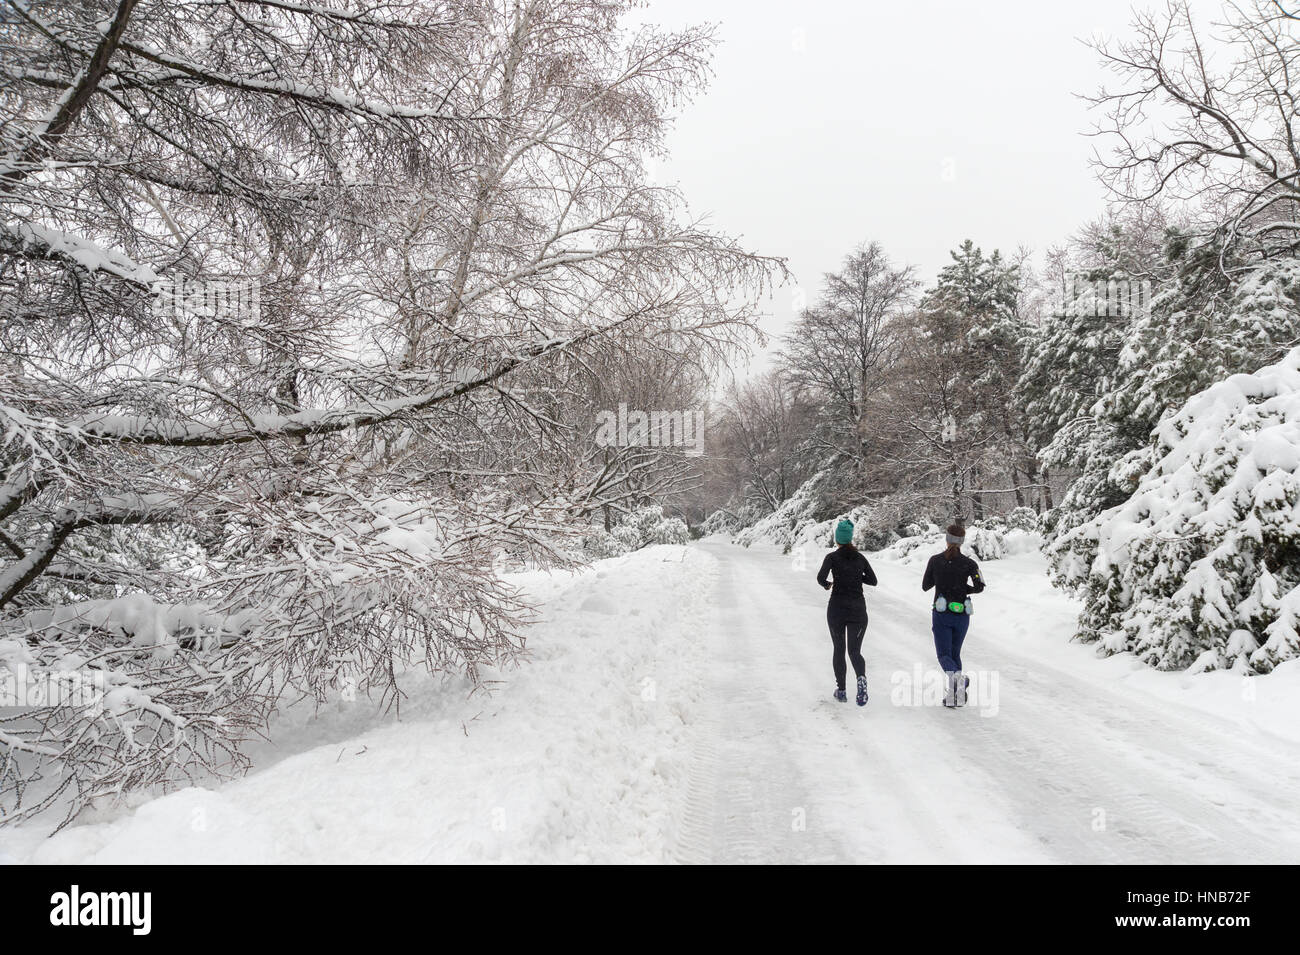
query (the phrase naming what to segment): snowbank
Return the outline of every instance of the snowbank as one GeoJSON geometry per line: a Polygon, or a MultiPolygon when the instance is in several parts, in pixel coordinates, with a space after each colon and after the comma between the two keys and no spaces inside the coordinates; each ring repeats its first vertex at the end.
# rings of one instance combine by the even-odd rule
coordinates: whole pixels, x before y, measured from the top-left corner
{"type": "Polygon", "coordinates": [[[581,560],[594,560],[620,556],[653,544],[669,544],[678,545],[688,543],[691,538],[689,528],[682,519],[665,515],[662,505],[648,505],[626,515],[607,533],[603,527],[596,527],[583,539],[581,560]]]}
{"type": "MultiPolygon", "coordinates": [[[[1044,541],[1038,532],[1023,529],[969,525],[967,529],[966,541],[962,549],[979,560],[997,560],[1016,555],[1039,552],[1044,541]]],[[[878,552],[881,556],[906,563],[924,563],[930,556],[943,550],[946,546],[944,529],[933,524],[918,533],[904,537],[878,552]]]]}
{"type": "Polygon", "coordinates": [[[734,542],[743,546],[777,546],[787,553],[795,546],[801,531],[812,525],[821,506],[817,486],[823,475],[819,474],[800,485],[791,497],[786,500],[775,511],[762,517],[748,527],[742,529],[734,536],[734,542]]]}
{"type": "Polygon", "coordinates": [[[830,471],[821,471],[806,481],[775,511],[760,518],[735,534],[734,542],[747,547],[757,546],[778,547],[785,553],[798,549],[820,549],[833,546],[833,531],[839,521],[846,518],[855,524],[854,544],[861,550],[872,550],[896,536],[891,525],[896,524],[897,520],[882,520],[880,503],[865,503],[829,517],[825,517],[828,507],[821,492],[821,484],[833,475],[830,471]]]}
{"type": "MultiPolygon", "coordinates": [[[[833,532],[840,520],[848,519],[855,525],[854,542],[859,550],[879,553],[891,559],[915,560],[922,551],[926,557],[944,548],[944,529],[934,524],[912,525],[912,533],[899,537],[897,531],[900,526],[898,507],[887,500],[864,503],[824,519],[817,517],[827,511],[818,489],[827,472],[821,472],[801,485],[778,509],[736,533],[732,542],[748,547],[758,546],[775,547],[786,553],[798,550],[818,550],[833,547],[833,532]]],[[[973,523],[967,527],[966,550],[981,560],[995,560],[1006,556],[1039,551],[1044,543],[1038,528],[1038,516],[1029,508],[1019,507],[1006,516],[973,523]]]]}
{"type": "Polygon", "coordinates": [[[655,546],[566,575],[531,572],[515,579],[541,603],[541,621],[529,631],[529,660],[518,669],[496,674],[494,691],[471,694],[463,681],[440,683],[415,672],[406,675],[402,716],[378,714],[368,702],[340,700],[320,712],[291,708],[271,729],[275,743],[252,751],[256,769],[244,779],[212,789],[187,788],[101,820],[71,826],[47,841],[32,825],[0,831],[0,857],[39,863],[276,863],[663,862],[672,845],[686,773],[688,737],[702,691],[700,635],[713,585],[715,559],[693,547],[655,546]]]}

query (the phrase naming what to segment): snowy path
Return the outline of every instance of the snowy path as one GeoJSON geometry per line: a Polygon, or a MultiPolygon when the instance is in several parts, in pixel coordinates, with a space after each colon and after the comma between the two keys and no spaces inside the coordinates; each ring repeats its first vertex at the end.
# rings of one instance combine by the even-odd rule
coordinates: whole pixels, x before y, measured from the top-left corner
{"type": "MultiPolygon", "coordinates": [[[[932,650],[917,567],[886,563],[877,566],[882,586],[867,592],[871,621],[864,647],[872,695],[867,708],[830,702],[829,638],[824,633],[824,595],[811,580],[815,565],[796,571],[787,555],[711,542],[700,545],[719,560],[717,616],[709,647],[712,718],[700,728],[688,807],[677,856],[682,861],[751,862],[979,862],[1162,863],[1295,862],[1300,860],[1300,743],[1193,708],[1117,684],[1110,669],[1077,646],[1062,647],[1060,614],[1040,613],[1032,586],[990,590],[979,603],[964,657],[968,669],[997,672],[997,710],[891,704],[891,674],[911,674],[918,662],[931,668],[932,650]],[[1053,631],[1036,645],[1024,632],[1039,623],[1053,631]],[[1012,624],[1017,633],[995,633],[994,622],[1012,624]]],[[[990,563],[987,576],[997,583],[999,563],[990,563]]]]}
{"type": "Polygon", "coordinates": [[[998,687],[957,712],[918,703],[899,679],[936,671],[918,565],[872,559],[882,585],[867,592],[871,621],[864,646],[872,692],[867,708],[833,702],[824,592],[815,585],[816,553],[801,568],[787,555],[707,540],[692,547],[653,547],[570,574],[531,573],[520,579],[542,608],[525,665],[497,673],[492,693],[411,672],[401,716],[342,699],[315,710],[291,706],[272,728],[272,741],[253,750],[254,772],[229,784],[188,788],[89,817],[48,840],[41,826],[0,828],[0,860],[52,863],[803,862],[926,862],[1211,863],[1300,862],[1300,660],[1264,678],[1156,673],[1128,656],[1102,660],[1068,638],[1076,608],[1048,585],[1037,553],[989,562],[964,656],[978,692],[996,674],[998,687]]]}

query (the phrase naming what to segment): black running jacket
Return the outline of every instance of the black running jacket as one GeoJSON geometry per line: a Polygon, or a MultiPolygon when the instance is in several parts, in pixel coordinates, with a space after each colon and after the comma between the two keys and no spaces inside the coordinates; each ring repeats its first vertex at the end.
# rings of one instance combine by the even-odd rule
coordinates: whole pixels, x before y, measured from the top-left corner
{"type": "Polygon", "coordinates": [[[921,588],[926,591],[933,588],[948,601],[964,601],[969,594],[982,592],[985,588],[985,583],[982,577],[977,563],[971,558],[959,553],[950,560],[946,556],[946,552],[942,552],[931,557],[925,569],[921,588]]]}
{"type": "Polygon", "coordinates": [[[830,606],[837,609],[856,610],[860,608],[865,612],[865,600],[862,585],[876,586],[877,578],[866,557],[854,548],[842,546],[827,554],[817,575],[817,581],[823,588],[827,586],[829,576],[833,581],[831,589],[830,606]]]}

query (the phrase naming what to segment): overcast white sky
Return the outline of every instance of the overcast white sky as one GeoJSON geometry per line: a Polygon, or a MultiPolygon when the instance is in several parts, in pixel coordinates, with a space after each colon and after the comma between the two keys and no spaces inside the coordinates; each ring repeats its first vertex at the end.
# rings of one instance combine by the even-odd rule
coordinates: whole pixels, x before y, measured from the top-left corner
{"type": "MultiPolygon", "coordinates": [[[[864,239],[878,239],[895,259],[915,264],[927,283],[948,260],[948,251],[969,236],[986,250],[1013,251],[1023,243],[1039,252],[1103,211],[1104,192],[1087,163],[1095,141],[1083,135],[1093,124],[1089,109],[1075,94],[1093,92],[1106,79],[1095,53],[1080,41],[1092,36],[1126,36],[1133,7],[1145,8],[1150,0],[1091,0],[1079,4],[1032,0],[859,0],[650,0],[642,17],[669,27],[708,21],[721,24],[714,78],[707,93],[681,111],[671,142],[673,161],[657,175],[680,183],[695,213],[709,213],[716,228],[742,237],[754,250],[786,257],[811,301],[823,275],[864,239]]],[[[769,330],[779,329],[792,316],[790,288],[771,300],[769,330]]]]}

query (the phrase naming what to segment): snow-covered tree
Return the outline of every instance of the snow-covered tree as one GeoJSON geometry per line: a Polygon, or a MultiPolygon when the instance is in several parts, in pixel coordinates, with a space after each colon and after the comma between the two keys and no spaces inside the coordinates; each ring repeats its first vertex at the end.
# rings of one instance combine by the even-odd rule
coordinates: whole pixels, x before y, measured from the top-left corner
{"type": "MultiPolygon", "coordinates": [[[[1105,330],[1067,329],[1066,349],[1081,338],[1086,342],[1077,370],[1084,378],[1114,359],[1113,370],[1096,378],[1101,387],[1091,406],[1070,408],[1072,394],[1033,389],[1040,425],[1062,424],[1042,454],[1047,462],[1081,469],[1053,515],[1054,532],[1067,532],[1128,497],[1152,463],[1147,437],[1156,424],[1207,385],[1278,359],[1300,336],[1294,286],[1299,157],[1295,148],[1296,19],[1282,4],[1258,2],[1230,6],[1208,34],[1186,0],[1174,0],[1162,12],[1138,14],[1130,38],[1096,47],[1118,83],[1092,98],[1105,115],[1098,130],[1114,144],[1099,160],[1101,175],[1116,197],[1142,210],[1176,208],[1181,225],[1165,245],[1165,265],[1154,270],[1155,293],[1149,309],[1121,324],[1121,348],[1105,330]]],[[[1056,347],[1048,340],[1033,371],[1043,383],[1055,372],[1066,376],[1077,367],[1049,353],[1056,347]]],[[[1121,257],[1113,257],[1116,267],[1131,268],[1121,257]]]]}
{"type": "Polygon", "coordinates": [[[1126,501],[1062,535],[1050,548],[1056,582],[1077,592],[1083,604],[1078,633],[1107,652],[1130,651],[1159,668],[1234,669],[1263,673],[1300,653],[1300,349],[1295,348],[1281,361],[1251,374],[1234,375],[1196,395],[1157,427],[1148,446],[1152,463],[1126,501]]]}
{"type": "Polygon", "coordinates": [[[1087,225],[1065,246],[1052,251],[1050,306],[1040,326],[1028,330],[1022,341],[1022,373],[1015,392],[1033,444],[1040,449],[1057,444],[1045,457],[1050,465],[1076,467],[1081,464],[1074,443],[1093,420],[1092,409],[1114,383],[1117,364],[1131,325],[1139,319],[1138,309],[1148,307],[1151,302],[1111,293],[1124,282],[1126,287],[1150,288],[1168,278],[1163,215],[1156,214],[1154,224],[1148,210],[1134,206],[1087,225]]]}
{"type": "Polygon", "coordinates": [[[0,719],[0,797],[11,820],[63,800],[72,811],[96,795],[240,768],[239,740],[257,731],[284,692],[320,697],[343,685],[395,699],[397,671],[412,661],[477,679],[480,668],[514,655],[525,610],[492,571],[500,549],[557,557],[556,537],[581,529],[601,506],[645,495],[643,450],[595,446],[592,368],[671,351],[707,364],[749,332],[753,311],[741,286],[764,280],[774,265],[685,218],[679,195],[646,179],[646,158],[662,150],[668,108],[697,89],[706,73],[710,31],[621,30],[628,3],[605,0],[389,0],[348,4],[229,0],[194,5],[159,0],[9,3],[0,43],[0,332],[1,336],[0,663],[83,674],[106,684],[108,704],[95,710],[46,701],[0,719]]]}
{"type": "Polygon", "coordinates": [[[935,283],[922,300],[922,311],[959,317],[953,344],[961,356],[963,387],[969,402],[957,427],[971,437],[992,429],[999,429],[1003,466],[996,470],[973,458],[968,491],[975,519],[984,517],[984,483],[996,473],[1005,473],[1016,494],[1021,494],[1022,478],[1026,483],[1034,478],[1032,458],[1024,444],[1024,426],[1015,413],[1014,390],[1020,374],[1020,344],[1025,328],[1018,310],[1021,284],[1020,265],[1004,261],[998,249],[988,256],[968,238],[950,254],[953,261],[941,270],[935,283]]]}
{"type": "Polygon", "coordinates": [[[1027,330],[1022,340],[1021,376],[1015,388],[1017,412],[1023,423],[1027,444],[1038,454],[1045,483],[1052,469],[1079,474],[1069,492],[1070,502],[1059,509],[1048,503],[1051,525],[1065,517],[1070,527],[1122,498],[1109,499],[1103,487],[1109,468],[1121,456],[1143,442],[1150,429],[1140,427],[1126,445],[1118,433],[1119,424],[1102,415],[1096,405],[1121,382],[1120,357],[1155,288],[1172,277],[1166,249],[1167,218],[1158,206],[1133,205],[1118,209],[1083,227],[1065,246],[1052,250],[1050,308],[1039,325],[1027,330]]]}
{"type": "Polygon", "coordinates": [[[985,493],[1000,486],[987,483],[990,478],[1010,481],[1021,454],[1008,452],[1015,444],[1010,400],[1018,363],[1017,336],[1018,267],[1006,263],[997,252],[987,257],[969,240],[952,253],[953,263],[944,269],[917,309],[897,316],[888,327],[896,355],[880,387],[871,397],[868,409],[879,459],[878,480],[894,494],[911,496],[915,505],[912,518],[948,521],[981,514],[985,493]]]}
{"type": "MultiPolygon", "coordinates": [[[[1184,238],[1176,235],[1169,248],[1176,275],[1155,293],[1149,309],[1114,319],[1123,338],[1120,344],[1105,321],[1093,325],[1094,340],[1084,344],[1081,375],[1102,374],[1102,363],[1111,367],[1101,378],[1101,394],[1084,413],[1063,422],[1042,455],[1051,463],[1080,469],[1078,476],[1064,496],[1053,520],[1054,532],[1064,532],[1127,498],[1152,462],[1148,438],[1153,428],[1195,393],[1233,374],[1246,372],[1276,360],[1300,338],[1300,263],[1291,258],[1266,258],[1247,270],[1226,274],[1218,267],[1222,257],[1213,245],[1188,245],[1184,238]]],[[[1067,340],[1065,353],[1041,370],[1056,369],[1063,389],[1087,387],[1082,378],[1072,378],[1067,340]]],[[[1052,399],[1068,402],[1074,393],[1052,399]]]]}
{"type": "Polygon", "coordinates": [[[1096,46],[1116,82],[1090,99],[1105,114],[1097,129],[1114,147],[1099,160],[1101,174],[1116,196],[1128,201],[1190,204],[1209,216],[1221,232],[1220,251],[1241,256],[1294,255],[1300,246],[1297,206],[1300,200],[1300,156],[1295,102],[1299,17],[1279,0],[1248,0],[1223,6],[1223,17],[1200,19],[1190,0],[1169,0],[1162,10],[1137,14],[1130,37],[1096,46]]]}

